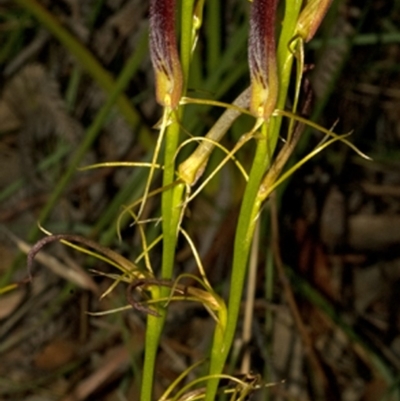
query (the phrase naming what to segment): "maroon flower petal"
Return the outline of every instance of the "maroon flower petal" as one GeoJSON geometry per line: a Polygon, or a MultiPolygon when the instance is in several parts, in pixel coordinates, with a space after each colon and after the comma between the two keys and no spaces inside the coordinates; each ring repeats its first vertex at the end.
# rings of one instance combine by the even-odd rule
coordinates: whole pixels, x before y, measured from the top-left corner
{"type": "Polygon", "coordinates": [[[253,0],[251,8],[250,21],[250,29],[248,51],[249,64],[251,83],[251,89],[250,110],[256,117],[260,117],[266,120],[270,117],[275,107],[277,99],[278,88],[275,31],[276,12],[278,0],[253,0]]]}
{"type": "Polygon", "coordinates": [[[164,106],[174,108],[178,106],[182,90],[182,72],[177,48],[175,28],[175,0],[151,0],[150,5],[150,53],[151,59],[155,73],[156,87],[156,96],[158,103],[164,106]]]}

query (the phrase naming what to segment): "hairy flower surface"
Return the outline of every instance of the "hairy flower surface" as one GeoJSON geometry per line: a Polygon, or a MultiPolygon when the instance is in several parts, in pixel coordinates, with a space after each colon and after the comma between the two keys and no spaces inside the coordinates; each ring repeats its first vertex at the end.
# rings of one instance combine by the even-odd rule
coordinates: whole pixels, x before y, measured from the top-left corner
{"type": "Polygon", "coordinates": [[[166,107],[176,108],[178,106],[182,91],[182,72],[177,48],[175,28],[175,0],[151,0],[150,5],[150,53],[151,59],[155,73],[156,89],[156,97],[159,104],[166,107]]]}
{"type": "Polygon", "coordinates": [[[278,90],[277,63],[276,52],[275,29],[276,12],[278,0],[253,0],[251,8],[250,21],[250,28],[248,52],[251,86],[250,111],[257,117],[268,119],[272,113],[276,105],[278,90]]]}

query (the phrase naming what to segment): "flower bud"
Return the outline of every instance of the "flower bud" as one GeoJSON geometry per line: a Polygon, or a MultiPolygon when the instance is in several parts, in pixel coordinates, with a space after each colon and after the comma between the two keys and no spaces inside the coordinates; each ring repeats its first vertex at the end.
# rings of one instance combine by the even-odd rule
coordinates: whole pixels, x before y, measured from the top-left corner
{"type": "Polygon", "coordinates": [[[277,4],[279,0],[253,0],[251,7],[250,20],[250,29],[248,49],[248,53],[251,84],[250,111],[257,117],[267,120],[274,110],[276,104],[278,92],[277,60],[276,56],[275,25],[277,4]]]}
{"type": "Polygon", "coordinates": [[[175,0],[151,0],[150,5],[150,53],[151,59],[155,73],[156,97],[158,103],[163,106],[174,108],[178,106],[182,91],[182,71],[177,48],[175,28],[175,0]]]}
{"type": "Polygon", "coordinates": [[[333,0],[308,0],[307,4],[301,12],[298,20],[296,29],[297,33],[301,36],[306,43],[310,41],[314,36],[323,19],[329,8],[333,0]]]}

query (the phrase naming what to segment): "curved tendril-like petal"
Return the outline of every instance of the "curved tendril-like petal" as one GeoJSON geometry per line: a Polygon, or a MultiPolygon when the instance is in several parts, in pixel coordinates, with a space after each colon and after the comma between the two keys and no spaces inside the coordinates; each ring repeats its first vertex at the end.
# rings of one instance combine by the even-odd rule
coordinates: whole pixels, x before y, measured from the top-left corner
{"type": "Polygon", "coordinates": [[[270,117],[276,105],[278,90],[277,61],[276,54],[275,25],[277,4],[279,0],[253,0],[251,8],[250,19],[250,28],[248,50],[248,54],[251,83],[250,111],[257,117],[266,120],[270,117]]]}
{"type": "Polygon", "coordinates": [[[177,47],[175,29],[175,0],[151,0],[150,5],[150,53],[151,59],[155,73],[156,87],[156,97],[159,104],[165,107],[169,107],[173,109],[177,107],[182,93],[182,72],[177,47]]]}

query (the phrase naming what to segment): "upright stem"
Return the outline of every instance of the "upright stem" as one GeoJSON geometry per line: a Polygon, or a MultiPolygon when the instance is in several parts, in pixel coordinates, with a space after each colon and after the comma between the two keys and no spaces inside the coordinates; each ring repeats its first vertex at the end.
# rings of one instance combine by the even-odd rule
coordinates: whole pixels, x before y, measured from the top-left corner
{"type": "MultiPolygon", "coordinates": [[[[262,200],[259,194],[259,190],[262,178],[269,166],[278,140],[281,122],[281,118],[270,118],[268,123],[263,125],[260,135],[257,134],[257,145],[256,152],[241,206],[236,232],[234,246],[233,262],[226,330],[222,340],[215,333],[210,365],[210,374],[217,375],[221,373],[232,346],[236,330],[251,245],[257,220],[261,209],[262,200]]],[[[279,88],[277,108],[284,107],[291,75],[293,56],[288,47],[290,41],[294,35],[298,16],[302,2],[301,0],[295,0],[286,5],[277,53],[279,88]]],[[[218,379],[208,381],[205,401],[214,401],[218,386],[218,379]]]]}
{"type": "MultiPolygon", "coordinates": [[[[227,324],[223,338],[219,338],[217,330],[215,333],[210,366],[210,375],[216,375],[221,373],[232,345],[236,329],[245,277],[249,251],[257,219],[257,215],[261,206],[259,202],[257,203],[256,198],[261,181],[265,171],[269,163],[268,156],[267,135],[268,129],[265,123],[262,128],[262,132],[258,140],[256,152],[252,168],[249,177],[240,211],[236,233],[234,247],[234,258],[229,299],[227,324]]],[[[208,381],[205,401],[213,401],[218,387],[218,379],[208,381]]]]}
{"type": "MultiPolygon", "coordinates": [[[[179,185],[163,192],[162,197],[162,220],[163,242],[162,267],[162,279],[170,279],[172,276],[175,257],[175,252],[180,220],[184,185],[179,185]]],[[[153,378],[158,347],[165,320],[165,315],[164,311],[160,310],[161,317],[148,316],[147,322],[145,356],[143,371],[143,377],[141,395],[141,401],[152,401],[152,396],[153,378]]],[[[179,122],[182,118],[183,112],[180,106],[172,116],[174,121],[168,126],[165,136],[164,166],[163,175],[163,186],[169,186],[175,179],[175,162],[174,157],[176,153],[179,141],[180,127],[179,122]]],[[[183,80],[183,86],[182,93],[184,94],[186,90],[189,68],[192,44],[191,40],[192,34],[192,20],[194,0],[184,0],[181,6],[181,60],[183,80]]],[[[167,287],[162,287],[154,292],[152,297],[168,297],[170,289],[167,287]]]]}

